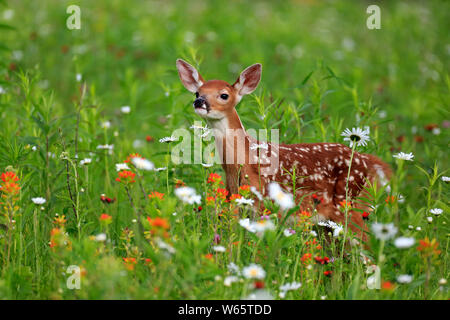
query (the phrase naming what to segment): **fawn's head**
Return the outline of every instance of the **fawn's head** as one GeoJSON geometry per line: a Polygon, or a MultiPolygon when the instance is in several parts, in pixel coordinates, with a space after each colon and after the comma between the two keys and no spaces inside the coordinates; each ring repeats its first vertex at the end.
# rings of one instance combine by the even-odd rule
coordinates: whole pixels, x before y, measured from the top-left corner
{"type": "Polygon", "coordinates": [[[193,104],[197,114],[204,118],[213,119],[221,119],[227,116],[239,102],[243,95],[253,92],[256,88],[260,80],[262,68],[261,64],[255,64],[245,69],[240,75],[233,85],[221,80],[213,80],[205,81],[195,68],[183,60],[177,59],[176,63],[181,81],[186,89],[195,94],[196,98],[193,104]]]}

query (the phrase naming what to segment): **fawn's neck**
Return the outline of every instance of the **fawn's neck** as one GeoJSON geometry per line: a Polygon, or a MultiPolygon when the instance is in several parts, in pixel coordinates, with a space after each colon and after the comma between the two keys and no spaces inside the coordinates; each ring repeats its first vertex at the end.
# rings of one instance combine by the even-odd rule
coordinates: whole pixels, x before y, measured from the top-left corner
{"type": "Polygon", "coordinates": [[[234,109],[229,112],[222,119],[216,120],[209,120],[208,123],[213,130],[215,138],[216,148],[219,154],[225,172],[227,177],[227,184],[229,188],[233,189],[239,182],[240,165],[248,162],[249,145],[252,138],[247,134],[235,109],[234,109]]]}

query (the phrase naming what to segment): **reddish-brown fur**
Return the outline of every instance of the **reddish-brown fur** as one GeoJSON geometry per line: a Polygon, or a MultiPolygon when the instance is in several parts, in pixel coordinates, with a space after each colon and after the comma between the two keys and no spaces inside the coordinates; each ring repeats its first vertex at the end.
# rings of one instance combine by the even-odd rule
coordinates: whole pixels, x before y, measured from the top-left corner
{"type": "Polygon", "coordinates": [[[237,193],[240,185],[247,184],[255,187],[266,196],[268,192],[267,185],[274,180],[289,192],[294,192],[292,175],[295,171],[295,192],[296,204],[300,203],[301,210],[307,210],[312,213],[316,208],[319,220],[331,220],[337,223],[345,224],[345,216],[340,207],[341,202],[347,198],[352,202],[352,208],[361,210],[350,210],[348,218],[348,225],[362,240],[366,239],[364,232],[368,229],[362,218],[362,211],[370,211],[368,204],[355,198],[370,198],[364,188],[368,183],[372,183],[376,180],[389,180],[391,173],[389,166],[373,155],[354,152],[351,163],[352,151],[348,146],[336,143],[286,144],[273,145],[269,142],[267,156],[277,157],[279,165],[272,174],[260,174],[262,166],[250,161],[249,146],[260,143],[246,133],[235,109],[236,105],[244,95],[253,91],[259,83],[261,72],[261,65],[257,64],[250,67],[243,71],[238,79],[233,85],[221,80],[212,80],[205,82],[194,68],[182,60],[177,60],[177,65],[181,80],[188,90],[195,92],[207,102],[209,109],[200,113],[215,130],[216,141],[223,160],[231,153],[234,161],[230,163],[223,163],[223,167],[226,174],[226,185],[230,193],[237,193]],[[234,144],[226,130],[233,129],[237,131],[237,139],[234,144]],[[245,160],[243,164],[237,163],[237,156],[238,152],[245,152],[245,160]],[[225,93],[230,96],[226,101],[220,98],[221,93],[225,93]],[[349,179],[347,184],[347,175],[349,179]]]}

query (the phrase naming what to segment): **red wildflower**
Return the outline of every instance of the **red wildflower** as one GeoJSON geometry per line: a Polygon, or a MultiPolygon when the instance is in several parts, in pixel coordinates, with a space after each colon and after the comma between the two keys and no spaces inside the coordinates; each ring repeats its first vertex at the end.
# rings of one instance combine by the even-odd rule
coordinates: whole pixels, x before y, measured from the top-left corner
{"type": "Polygon", "coordinates": [[[431,124],[428,124],[424,126],[425,130],[430,131],[432,131],[434,129],[439,128],[439,125],[434,123],[429,123],[431,124]]]}
{"type": "Polygon", "coordinates": [[[136,258],[131,258],[132,257],[128,258],[123,258],[125,266],[127,269],[127,270],[131,271],[134,270],[135,266],[137,263],[137,262],[136,258]]]}
{"type": "Polygon", "coordinates": [[[387,199],[386,197],[385,201],[387,204],[391,204],[395,203],[396,199],[396,197],[394,196],[387,196],[387,199]]]}
{"type": "Polygon", "coordinates": [[[368,220],[370,215],[370,213],[368,212],[363,212],[362,216],[364,220],[368,220]]]}
{"type": "Polygon", "coordinates": [[[135,179],[136,174],[128,170],[123,170],[117,173],[119,177],[115,179],[117,182],[121,182],[126,184],[135,182],[134,177],[135,179]]]}
{"type": "Polygon", "coordinates": [[[229,193],[227,190],[222,188],[218,188],[216,191],[218,197],[224,200],[225,200],[229,193]]]}
{"type": "Polygon", "coordinates": [[[100,219],[100,221],[105,223],[108,224],[112,222],[112,216],[109,215],[105,213],[102,213],[99,219],[100,219]]]}
{"type": "Polygon", "coordinates": [[[205,254],[204,256],[206,259],[213,260],[213,254],[211,253],[207,253],[209,254],[205,254]]]}
{"type": "Polygon", "coordinates": [[[21,188],[17,183],[13,182],[7,182],[0,186],[0,191],[1,191],[6,194],[13,195],[17,195],[19,192],[21,188]]]}
{"type": "Polygon", "coordinates": [[[263,281],[255,281],[254,284],[254,288],[257,289],[263,289],[265,285],[263,281]]]}
{"type": "Polygon", "coordinates": [[[317,264],[318,263],[324,265],[324,264],[328,264],[330,260],[329,258],[325,256],[325,257],[322,258],[318,256],[314,258],[317,264]]]}
{"type": "Polygon", "coordinates": [[[419,244],[417,248],[417,250],[421,252],[424,257],[434,256],[438,256],[441,252],[440,250],[437,250],[439,243],[435,240],[437,239],[430,240],[427,236],[425,239],[419,240],[419,244]]]}
{"type": "Polygon", "coordinates": [[[146,141],[149,142],[153,142],[154,140],[154,138],[149,135],[146,136],[146,141]]]}
{"type": "Polygon", "coordinates": [[[395,285],[389,281],[383,281],[381,287],[382,290],[387,291],[391,291],[395,289],[395,285]]]}
{"type": "Polygon", "coordinates": [[[343,200],[339,202],[339,204],[343,209],[347,209],[345,208],[350,209],[352,205],[352,203],[350,201],[343,200]]]}
{"type": "Polygon", "coordinates": [[[312,253],[306,253],[301,257],[301,261],[304,263],[308,263],[309,261],[312,257],[312,253]]]}
{"type": "Polygon", "coordinates": [[[107,198],[105,194],[103,194],[100,196],[100,200],[104,203],[106,204],[110,204],[114,202],[115,202],[116,198],[112,199],[108,197],[107,198]]]}
{"type": "Polygon", "coordinates": [[[133,158],[140,158],[145,159],[145,158],[141,156],[141,155],[137,153],[132,153],[134,154],[130,154],[124,162],[125,163],[130,163],[133,158]]]}
{"type": "Polygon", "coordinates": [[[185,184],[182,180],[178,179],[175,179],[175,188],[177,188],[185,186],[185,184]]]}
{"type": "Polygon", "coordinates": [[[314,204],[317,205],[321,203],[323,203],[324,199],[323,201],[323,198],[318,197],[317,194],[313,194],[312,196],[314,204]]]}
{"type": "Polygon", "coordinates": [[[239,194],[232,194],[230,197],[230,201],[234,201],[235,199],[239,199],[243,197],[239,194]]]}
{"type": "Polygon", "coordinates": [[[333,272],[334,271],[329,270],[328,271],[324,271],[323,274],[328,277],[332,277],[331,276],[333,272]]]}
{"type": "Polygon", "coordinates": [[[147,196],[151,199],[157,198],[161,200],[163,200],[164,194],[165,193],[160,193],[156,191],[152,191],[154,192],[150,192],[152,193],[147,196]]]}
{"type": "Polygon", "coordinates": [[[14,172],[10,171],[7,172],[3,173],[2,173],[0,177],[1,180],[6,183],[11,182],[17,182],[19,179],[14,172]]]}
{"type": "Polygon", "coordinates": [[[167,219],[157,217],[153,219],[149,217],[147,217],[148,222],[149,222],[151,227],[160,228],[165,229],[166,230],[170,228],[170,226],[167,220],[167,219]]]}
{"type": "Polygon", "coordinates": [[[206,196],[206,201],[207,205],[214,205],[215,203],[215,198],[211,196],[207,197],[206,196]]]}
{"type": "Polygon", "coordinates": [[[216,184],[216,183],[219,184],[223,185],[222,178],[219,174],[214,173],[210,173],[209,177],[208,178],[207,183],[216,184]]]}

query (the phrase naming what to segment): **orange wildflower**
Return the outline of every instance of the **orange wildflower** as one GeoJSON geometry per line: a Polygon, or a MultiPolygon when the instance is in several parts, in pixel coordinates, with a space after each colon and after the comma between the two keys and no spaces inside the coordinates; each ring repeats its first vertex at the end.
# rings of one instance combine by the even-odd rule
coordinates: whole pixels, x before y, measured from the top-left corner
{"type": "Polygon", "coordinates": [[[347,209],[345,208],[350,209],[352,207],[352,203],[349,201],[343,200],[339,202],[339,204],[343,209],[347,209]]]}
{"type": "Polygon", "coordinates": [[[301,261],[304,263],[308,263],[312,258],[312,253],[306,253],[301,257],[301,261]]]}
{"type": "Polygon", "coordinates": [[[117,182],[121,182],[126,184],[135,182],[134,177],[135,179],[136,174],[128,170],[123,170],[117,173],[119,177],[115,179],[117,182]]]}
{"type": "Polygon", "coordinates": [[[17,182],[19,179],[15,173],[11,171],[7,171],[9,172],[2,173],[0,177],[1,180],[6,183],[11,182],[17,182]]]}
{"type": "Polygon", "coordinates": [[[105,213],[103,213],[102,215],[101,213],[99,220],[100,218],[100,221],[106,224],[108,224],[112,222],[112,216],[109,215],[105,213]]]}
{"type": "Polygon", "coordinates": [[[152,191],[154,192],[150,192],[152,193],[147,196],[151,199],[157,198],[161,200],[163,200],[164,194],[165,193],[160,193],[156,191],[152,191]]]}
{"type": "Polygon", "coordinates": [[[135,266],[137,263],[136,258],[131,258],[131,257],[129,258],[123,258],[126,269],[130,271],[134,270],[135,266]]]}
{"type": "Polygon", "coordinates": [[[209,254],[205,254],[204,256],[206,259],[213,260],[213,254],[211,253],[207,253],[209,254]]]}
{"type": "Polygon", "coordinates": [[[229,193],[227,190],[222,188],[218,188],[216,191],[218,197],[224,200],[225,200],[229,193]]]}
{"type": "Polygon", "coordinates": [[[145,159],[145,158],[141,156],[141,155],[137,153],[132,153],[134,154],[130,154],[124,162],[125,163],[130,163],[133,158],[140,158],[145,159]]]}
{"type": "Polygon", "coordinates": [[[157,217],[153,219],[149,217],[147,217],[148,222],[149,222],[151,227],[160,228],[165,229],[166,230],[170,228],[170,225],[167,220],[163,218],[157,217]]]}
{"type": "Polygon", "coordinates": [[[395,203],[396,199],[396,197],[394,196],[387,196],[387,199],[386,197],[385,201],[387,204],[391,204],[395,203]]]}
{"type": "Polygon", "coordinates": [[[385,291],[391,291],[395,289],[395,285],[389,281],[383,281],[381,285],[381,289],[385,291]]]}
{"type": "Polygon", "coordinates": [[[232,194],[230,197],[230,201],[234,201],[235,199],[239,199],[243,197],[239,194],[232,194]]]}
{"type": "Polygon", "coordinates": [[[182,180],[178,179],[175,179],[175,188],[177,188],[185,186],[185,184],[182,180]]]}
{"type": "Polygon", "coordinates": [[[419,240],[419,244],[417,248],[417,250],[421,252],[422,253],[424,257],[434,256],[438,256],[441,252],[440,250],[437,250],[439,243],[434,238],[430,241],[428,237],[424,238],[426,239],[419,240]]]}
{"type": "Polygon", "coordinates": [[[207,183],[216,184],[216,183],[219,184],[223,185],[222,178],[219,174],[214,173],[210,173],[208,178],[207,183]]]}

